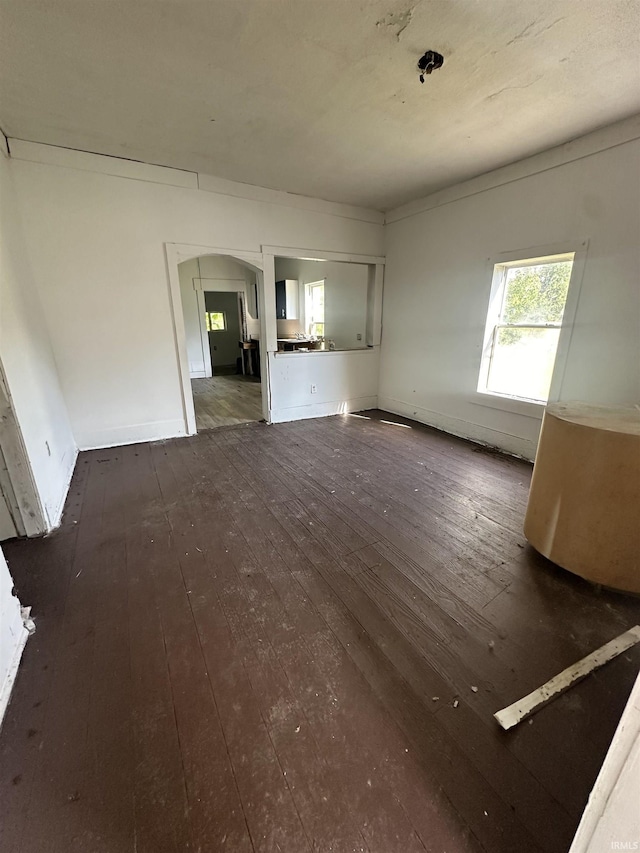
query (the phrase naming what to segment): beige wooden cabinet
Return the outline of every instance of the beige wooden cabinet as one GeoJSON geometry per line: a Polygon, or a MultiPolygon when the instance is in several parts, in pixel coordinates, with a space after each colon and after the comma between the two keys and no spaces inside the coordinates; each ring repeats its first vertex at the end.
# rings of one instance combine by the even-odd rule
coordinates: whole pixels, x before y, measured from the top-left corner
{"type": "Polygon", "coordinates": [[[640,593],[640,409],[613,408],[575,403],[549,404],[544,416],[524,527],[525,536],[539,552],[562,567],[591,581],[617,589],[640,593]]]}

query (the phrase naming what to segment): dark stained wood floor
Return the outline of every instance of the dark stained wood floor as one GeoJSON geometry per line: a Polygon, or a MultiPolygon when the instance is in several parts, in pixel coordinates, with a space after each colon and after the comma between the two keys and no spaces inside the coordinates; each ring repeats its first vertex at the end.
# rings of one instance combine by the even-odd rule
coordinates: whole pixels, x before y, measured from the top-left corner
{"type": "Polygon", "coordinates": [[[480,451],[475,446],[379,412],[270,426],[254,424],[204,432],[193,438],[84,453],[79,457],[61,530],[43,540],[6,543],[6,552],[22,602],[32,604],[38,632],[29,640],[0,738],[0,849],[5,853],[216,853],[333,851],[487,853],[566,851],[640,664],[638,647],[614,661],[508,734],[499,729],[491,714],[640,620],[639,600],[594,589],[537,556],[520,534],[531,469],[526,463],[480,451]]]}

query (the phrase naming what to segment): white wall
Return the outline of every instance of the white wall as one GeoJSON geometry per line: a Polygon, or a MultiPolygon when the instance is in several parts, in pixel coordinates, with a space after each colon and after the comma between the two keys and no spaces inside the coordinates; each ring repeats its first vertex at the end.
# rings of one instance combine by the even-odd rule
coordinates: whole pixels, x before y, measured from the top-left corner
{"type": "Polygon", "coordinates": [[[19,661],[27,636],[21,617],[20,602],[12,593],[13,583],[3,554],[0,549],[0,724],[4,714],[19,661]]]}
{"type": "MultiPolygon", "coordinates": [[[[333,340],[339,349],[348,349],[366,346],[366,332],[368,285],[368,266],[360,264],[314,261],[286,258],[276,258],[276,280],[289,279],[296,279],[302,284],[325,279],[325,338],[333,340]],[[356,339],[358,334],[362,336],[361,340],[356,339]]],[[[307,332],[304,317],[304,292],[302,288],[301,297],[299,331],[307,332]]],[[[278,329],[285,333],[283,324],[289,321],[278,321],[278,329]]]]}
{"type": "Polygon", "coordinates": [[[275,402],[272,411],[273,423],[336,414],[377,407],[379,360],[379,347],[369,349],[335,352],[284,353],[269,353],[272,398],[275,402]],[[316,389],[314,393],[311,389],[312,383],[316,389]]]}
{"type": "MultiPolygon", "coordinates": [[[[557,150],[530,160],[389,214],[386,229],[386,265],[380,383],[380,407],[533,458],[541,419],[481,405],[476,390],[492,273],[489,257],[519,249],[526,258],[530,247],[589,240],[586,263],[560,399],[631,405],[640,399],[640,264],[639,260],[640,196],[638,189],[640,141],[620,139],[618,128],[612,127],[605,141],[611,146],[595,152],[588,138],[583,143],[587,154],[564,164],[557,150]]],[[[582,152],[567,146],[565,160],[582,152]]]]}
{"type": "MultiPolygon", "coordinates": [[[[20,220],[20,208],[17,202],[11,173],[13,164],[4,154],[0,154],[0,324],[0,355],[15,416],[20,426],[22,437],[31,465],[30,472],[39,495],[46,530],[55,527],[59,522],[77,452],[72,433],[49,335],[49,318],[43,309],[35,283],[34,270],[29,261],[20,220]]],[[[50,267],[55,267],[55,257],[50,259],[50,267]]],[[[28,513],[34,508],[25,507],[22,511],[28,513]]]]}
{"type": "Polygon", "coordinates": [[[286,194],[255,191],[264,201],[201,190],[207,183],[196,175],[44,146],[12,142],[12,165],[31,264],[43,304],[75,439],[82,449],[179,435],[185,432],[168,288],[164,242],[186,243],[258,252],[263,244],[308,247],[348,253],[380,254],[383,228],[375,214],[328,203],[284,198],[286,194]]]}

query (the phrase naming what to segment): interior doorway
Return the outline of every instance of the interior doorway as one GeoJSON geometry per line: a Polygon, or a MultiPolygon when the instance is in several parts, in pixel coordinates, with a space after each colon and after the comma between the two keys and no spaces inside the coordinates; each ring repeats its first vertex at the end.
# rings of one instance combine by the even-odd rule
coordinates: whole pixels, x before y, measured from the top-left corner
{"type": "Polygon", "coordinates": [[[260,362],[260,323],[258,315],[258,270],[232,256],[207,254],[188,259],[178,264],[178,272],[190,381],[197,431],[261,420],[263,416],[261,367],[260,362]]]}

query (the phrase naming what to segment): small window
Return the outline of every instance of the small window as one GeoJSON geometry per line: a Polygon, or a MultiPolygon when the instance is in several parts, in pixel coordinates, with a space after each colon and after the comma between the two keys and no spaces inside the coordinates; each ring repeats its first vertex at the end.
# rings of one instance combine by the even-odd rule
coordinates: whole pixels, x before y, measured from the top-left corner
{"type": "Polygon", "coordinates": [[[306,298],[306,315],[307,319],[308,333],[313,336],[320,337],[324,337],[325,319],[324,302],[325,284],[324,280],[316,282],[312,282],[307,285],[306,298]]]}
{"type": "Polygon", "coordinates": [[[207,331],[226,331],[226,318],[224,312],[205,312],[206,323],[207,331]]]}
{"type": "Polygon", "coordinates": [[[548,399],[573,264],[574,254],[570,254],[510,262],[495,265],[492,293],[485,331],[485,342],[478,391],[546,404],[548,399]]]}

